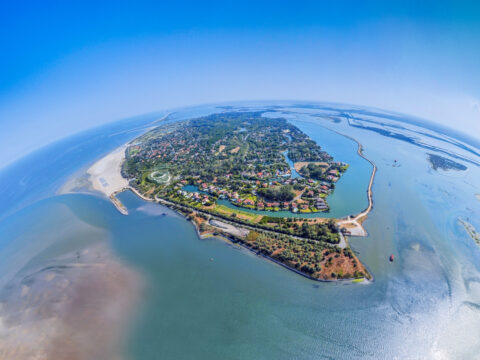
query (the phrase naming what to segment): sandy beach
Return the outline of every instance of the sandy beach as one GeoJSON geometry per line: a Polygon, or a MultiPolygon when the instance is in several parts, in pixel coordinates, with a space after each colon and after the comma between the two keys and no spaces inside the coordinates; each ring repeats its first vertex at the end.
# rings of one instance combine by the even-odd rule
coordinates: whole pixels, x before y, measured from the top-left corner
{"type": "Polygon", "coordinates": [[[109,197],[120,191],[128,186],[128,182],[121,174],[121,167],[125,157],[125,151],[127,147],[127,143],[121,147],[116,149],[101,159],[96,162],[86,171],[89,176],[89,181],[94,190],[100,191],[108,197],[109,197]]]}

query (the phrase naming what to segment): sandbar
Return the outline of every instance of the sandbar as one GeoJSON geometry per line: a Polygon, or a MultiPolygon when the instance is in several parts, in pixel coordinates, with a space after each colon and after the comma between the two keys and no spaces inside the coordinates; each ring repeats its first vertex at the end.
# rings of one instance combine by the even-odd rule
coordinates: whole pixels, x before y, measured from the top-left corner
{"type": "Polygon", "coordinates": [[[106,244],[94,244],[66,255],[51,259],[40,267],[18,275],[10,283],[6,291],[1,293],[2,305],[0,309],[0,358],[24,360],[30,359],[45,360],[53,359],[60,360],[123,359],[123,342],[140,294],[143,280],[134,270],[129,268],[119,261],[106,244]]]}
{"type": "Polygon", "coordinates": [[[121,170],[122,164],[125,158],[125,152],[127,145],[127,143],[111,152],[107,155],[96,162],[86,171],[89,176],[89,180],[93,189],[98,191],[109,197],[120,191],[128,187],[128,182],[121,174],[121,170]]]}

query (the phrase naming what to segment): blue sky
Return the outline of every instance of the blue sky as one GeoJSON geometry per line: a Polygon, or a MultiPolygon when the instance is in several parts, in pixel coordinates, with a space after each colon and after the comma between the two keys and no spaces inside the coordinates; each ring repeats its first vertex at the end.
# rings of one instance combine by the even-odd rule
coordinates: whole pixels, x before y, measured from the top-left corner
{"type": "Polygon", "coordinates": [[[3,151],[0,157],[0,167],[52,141],[90,127],[134,115],[180,106],[231,100],[288,99],[345,102],[380,107],[423,117],[480,137],[480,8],[474,1],[337,1],[230,1],[192,2],[188,1],[124,2],[78,2],[76,6],[63,1],[1,2],[0,10],[0,134],[3,151]]]}

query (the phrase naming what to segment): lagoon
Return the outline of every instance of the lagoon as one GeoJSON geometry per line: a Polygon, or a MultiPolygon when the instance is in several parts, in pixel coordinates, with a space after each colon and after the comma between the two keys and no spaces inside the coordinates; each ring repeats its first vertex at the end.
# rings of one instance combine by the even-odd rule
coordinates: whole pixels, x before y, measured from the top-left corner
{"type": "MultiPolygon", "coordinates": [[[[319,124],[309,123],[298,120],[291,122],[315,141],[337,161],[344,162],[349,164],[349,169],[345,172],[337,183],[333,193],[326,198],[331,208],[329,212],[309,213],[293,213],[290,211],[264,211],[239,207],[224,199],[218,200],[218,204],[226,206],[230,208],[251,213],[266,215],[274,217],[309,218],[342,218],[359,213],[368,207],[368,200],[367,193],[368,185],[373,168],[371,164],[357,153],[358,145],[355,141],[338,133],[321,126],[319,124]]],[[[290,161],[289,163],[292,169],[293,165],[290,161]]]]}

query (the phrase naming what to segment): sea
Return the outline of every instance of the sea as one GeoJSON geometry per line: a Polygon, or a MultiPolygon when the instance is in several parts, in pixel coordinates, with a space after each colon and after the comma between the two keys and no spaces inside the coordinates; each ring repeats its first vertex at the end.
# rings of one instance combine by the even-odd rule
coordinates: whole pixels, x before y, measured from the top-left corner
{"type": "MultiPolygon", "coordinates": [[[[62,194],[58,191],[68,179],[82,174],[88,166],[114,149],[151,128],[166,112],[145,115],[102,126],[57,142],[28,156],[0,171],[0,292],[7,291],[15,278],[51,258],[95,242],[107,242],[124,265],[138,272],[146,283],[120,346],[126,359],[436,359],[480,359],[480,249],[458,220],[464,219],[480,230],[480,166],[480,146],[476,140],[410,117],[379,110],[338,104],[277,102],[224,104],[175,109],[166,121],[175,121],[222,111],[264,111],[267,117],[285,117],[306,133],[337,160],[351,165],[329,198],[331,213],[322,215],[338,217],[360,212],[369,205],[366,192],[372,169],[371,164],[357,154],[357,141],[362,144],[365,157],[374,162],[378,169],[373,186],[373,208],[364,224],[369,236],[348,238],[350,245],[374,277],[373,281],[360,283],[345,282],[323,283],[307,279],[238,246],[216,238],[200,239],[191,223],[178,214],[158,204],[144,201],[127,190],[118,197],[128,209],[129,216],[121,215],[108,199],[90,191],[62,194]],[[467,171],[433,169],[428,160],[428,153],[438,154],[467,166],[467,171]]],[[[0,326],[0,331],[8,331],[8,327],[0,326]]]]}

